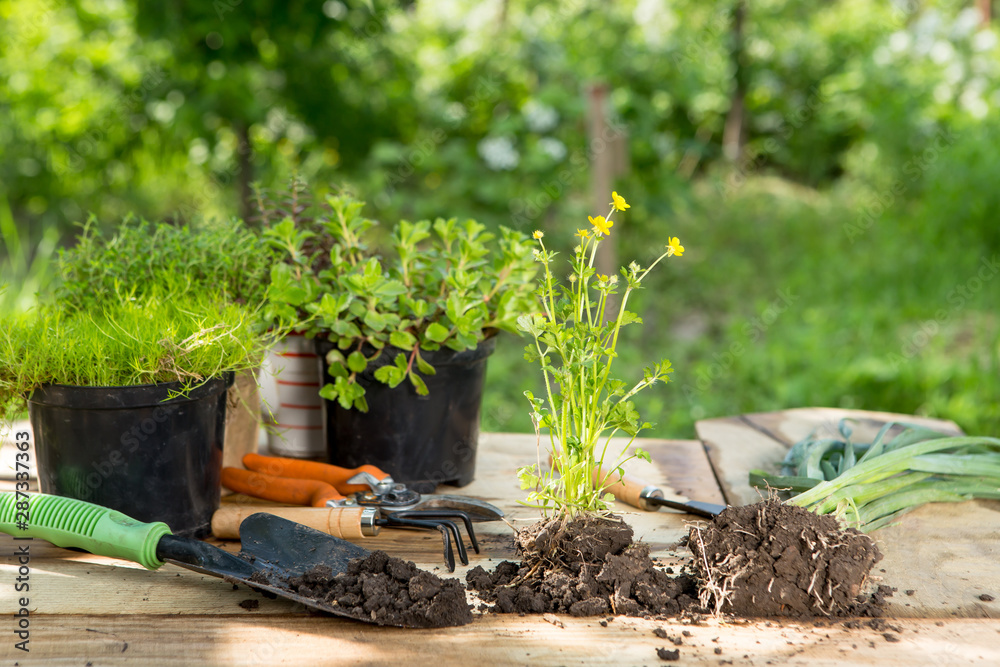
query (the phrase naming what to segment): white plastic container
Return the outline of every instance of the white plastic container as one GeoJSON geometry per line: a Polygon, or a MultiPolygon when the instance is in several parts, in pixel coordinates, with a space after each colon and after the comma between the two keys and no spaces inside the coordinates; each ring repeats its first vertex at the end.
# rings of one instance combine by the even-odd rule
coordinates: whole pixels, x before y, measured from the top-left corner
{"type": "Polygon", "coordinates": [[[267,363],[274,375],[276,395],[269,404],[275,421],[268,435],[268,450],[274,455],[298,458],[318,458],[326,456],[326,445],[323,432],[323,402],[319,395],[321,384],[319,373],[318,357],[314,349],[314,341],[298,334],[290,334],[271,351],[267,363]]]}

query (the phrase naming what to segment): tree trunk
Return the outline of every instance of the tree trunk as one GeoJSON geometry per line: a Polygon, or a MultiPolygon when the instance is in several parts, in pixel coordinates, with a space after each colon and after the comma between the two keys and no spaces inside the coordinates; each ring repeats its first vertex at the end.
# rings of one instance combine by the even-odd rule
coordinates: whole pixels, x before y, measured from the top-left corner
{"type": "Polygon", "coordinates": [[[744,25],[747,11],[746,0],[736,0],[733,15],[731,58],[734,69],[734,88],[729,112],[726,119],[723,137],[723,153],[731,161],[736,163],[740,160],[745,142],[745,129],[746,125],[745,102],[749,77],[744,38],[744,25]]]}
{"type": "Polygon", "coordinates": [[[249,225],[253,212],[253,196],[251,186],[253,179],[252,152],[249,134],[249,125],[241,123],[237,126],[238,148],[237,146],[238,164],[237,178],[239,185],[239,208],[241,217],[245,223],[249,225]]]}
{"type": "MultiPolygon", "coordinates": [[[[607,122],[605,105],[607,98],[607,87],[602,84],[594,84],[588,88],[590,149],[591,157],[591,191],[593,216],[607,215],[616,171],[616,149],[614,145],[618,135],[611,132],[607,122]]],[[[595,259],[595,268],[599,274],[611,275],[617,273],[617,255],[614,233],[600,242],[595,259]]]]}

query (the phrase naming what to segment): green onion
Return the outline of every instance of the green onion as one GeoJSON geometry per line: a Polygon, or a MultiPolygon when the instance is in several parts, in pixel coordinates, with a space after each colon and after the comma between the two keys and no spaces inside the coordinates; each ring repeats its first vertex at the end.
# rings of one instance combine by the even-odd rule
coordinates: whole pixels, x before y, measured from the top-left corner
{"type": "Polygon", "coordinates": [[[976,498],[1000,499],[1000,439],[991,437],[951,436],[922,427],[906,424],[907,429],[888,440],[888,432],[899,423],[885,424],[871,444],[853,443],[849,424],[843,420],[839,427],[843,440],[806,438],[792,446],[783,462],[782,475],[775,475],[758,470],[750,471],[750,485],[789,490],[798,493],[786,501],[821,514],[834,514],[846,522],[866,532],[888,525],[904,513],[928,502],[960,502],[976,498]]]}

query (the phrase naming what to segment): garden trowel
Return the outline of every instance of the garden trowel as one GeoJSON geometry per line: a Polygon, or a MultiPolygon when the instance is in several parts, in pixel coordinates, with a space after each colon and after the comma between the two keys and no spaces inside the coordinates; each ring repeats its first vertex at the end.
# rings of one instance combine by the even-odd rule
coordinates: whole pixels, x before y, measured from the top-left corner
{"type": "Polygon", "coordinates": [[[201,541],[172,535],[168,526],[163,522],[142,523],[114,510],[78,500],[38,493],[7,492],[0,494],[0,531],[18,537],[34,537],[46,540],[59,547],[82,549],[94,554],[133,561],[152,571],[169,563],[292,600],[316,610],[367,622],[375,622],[369,616],[351,614],[344,609],[294,592],[280,584],[289,578],[301,575],[317,566],[328,566],[334,575],[344,572],[350,560],[369,555],[370,551],[340,539],[276,516],[260,513],[248,516],[240,527],[241,553],[233,554],[201,541]]]}

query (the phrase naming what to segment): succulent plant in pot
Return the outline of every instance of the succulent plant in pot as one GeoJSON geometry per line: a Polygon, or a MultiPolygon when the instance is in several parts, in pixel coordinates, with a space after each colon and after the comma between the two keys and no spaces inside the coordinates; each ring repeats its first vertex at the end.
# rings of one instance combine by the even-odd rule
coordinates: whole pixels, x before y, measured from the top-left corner
{"type": "Polygon", "coordinates": [[[374,464],[418,489],[429,489],[442,482],[464,485],[472,480],[486,358],[494,348],[498,331],[515,331],[517,317],[532,309],[533,279],[537,271],[529,238],[502,226],[495,235],[473,220],[444,219],[400,222],[387,232],[362,214],[364,203],[347,194],[329,195],[308,218],[287,216],[270,224],[264,235],[285,253],[286,261],[273,267],[268,312],[278,321],[316,338],[323,365],[326,433],[331,461],[344,465],[374,464]]]}

